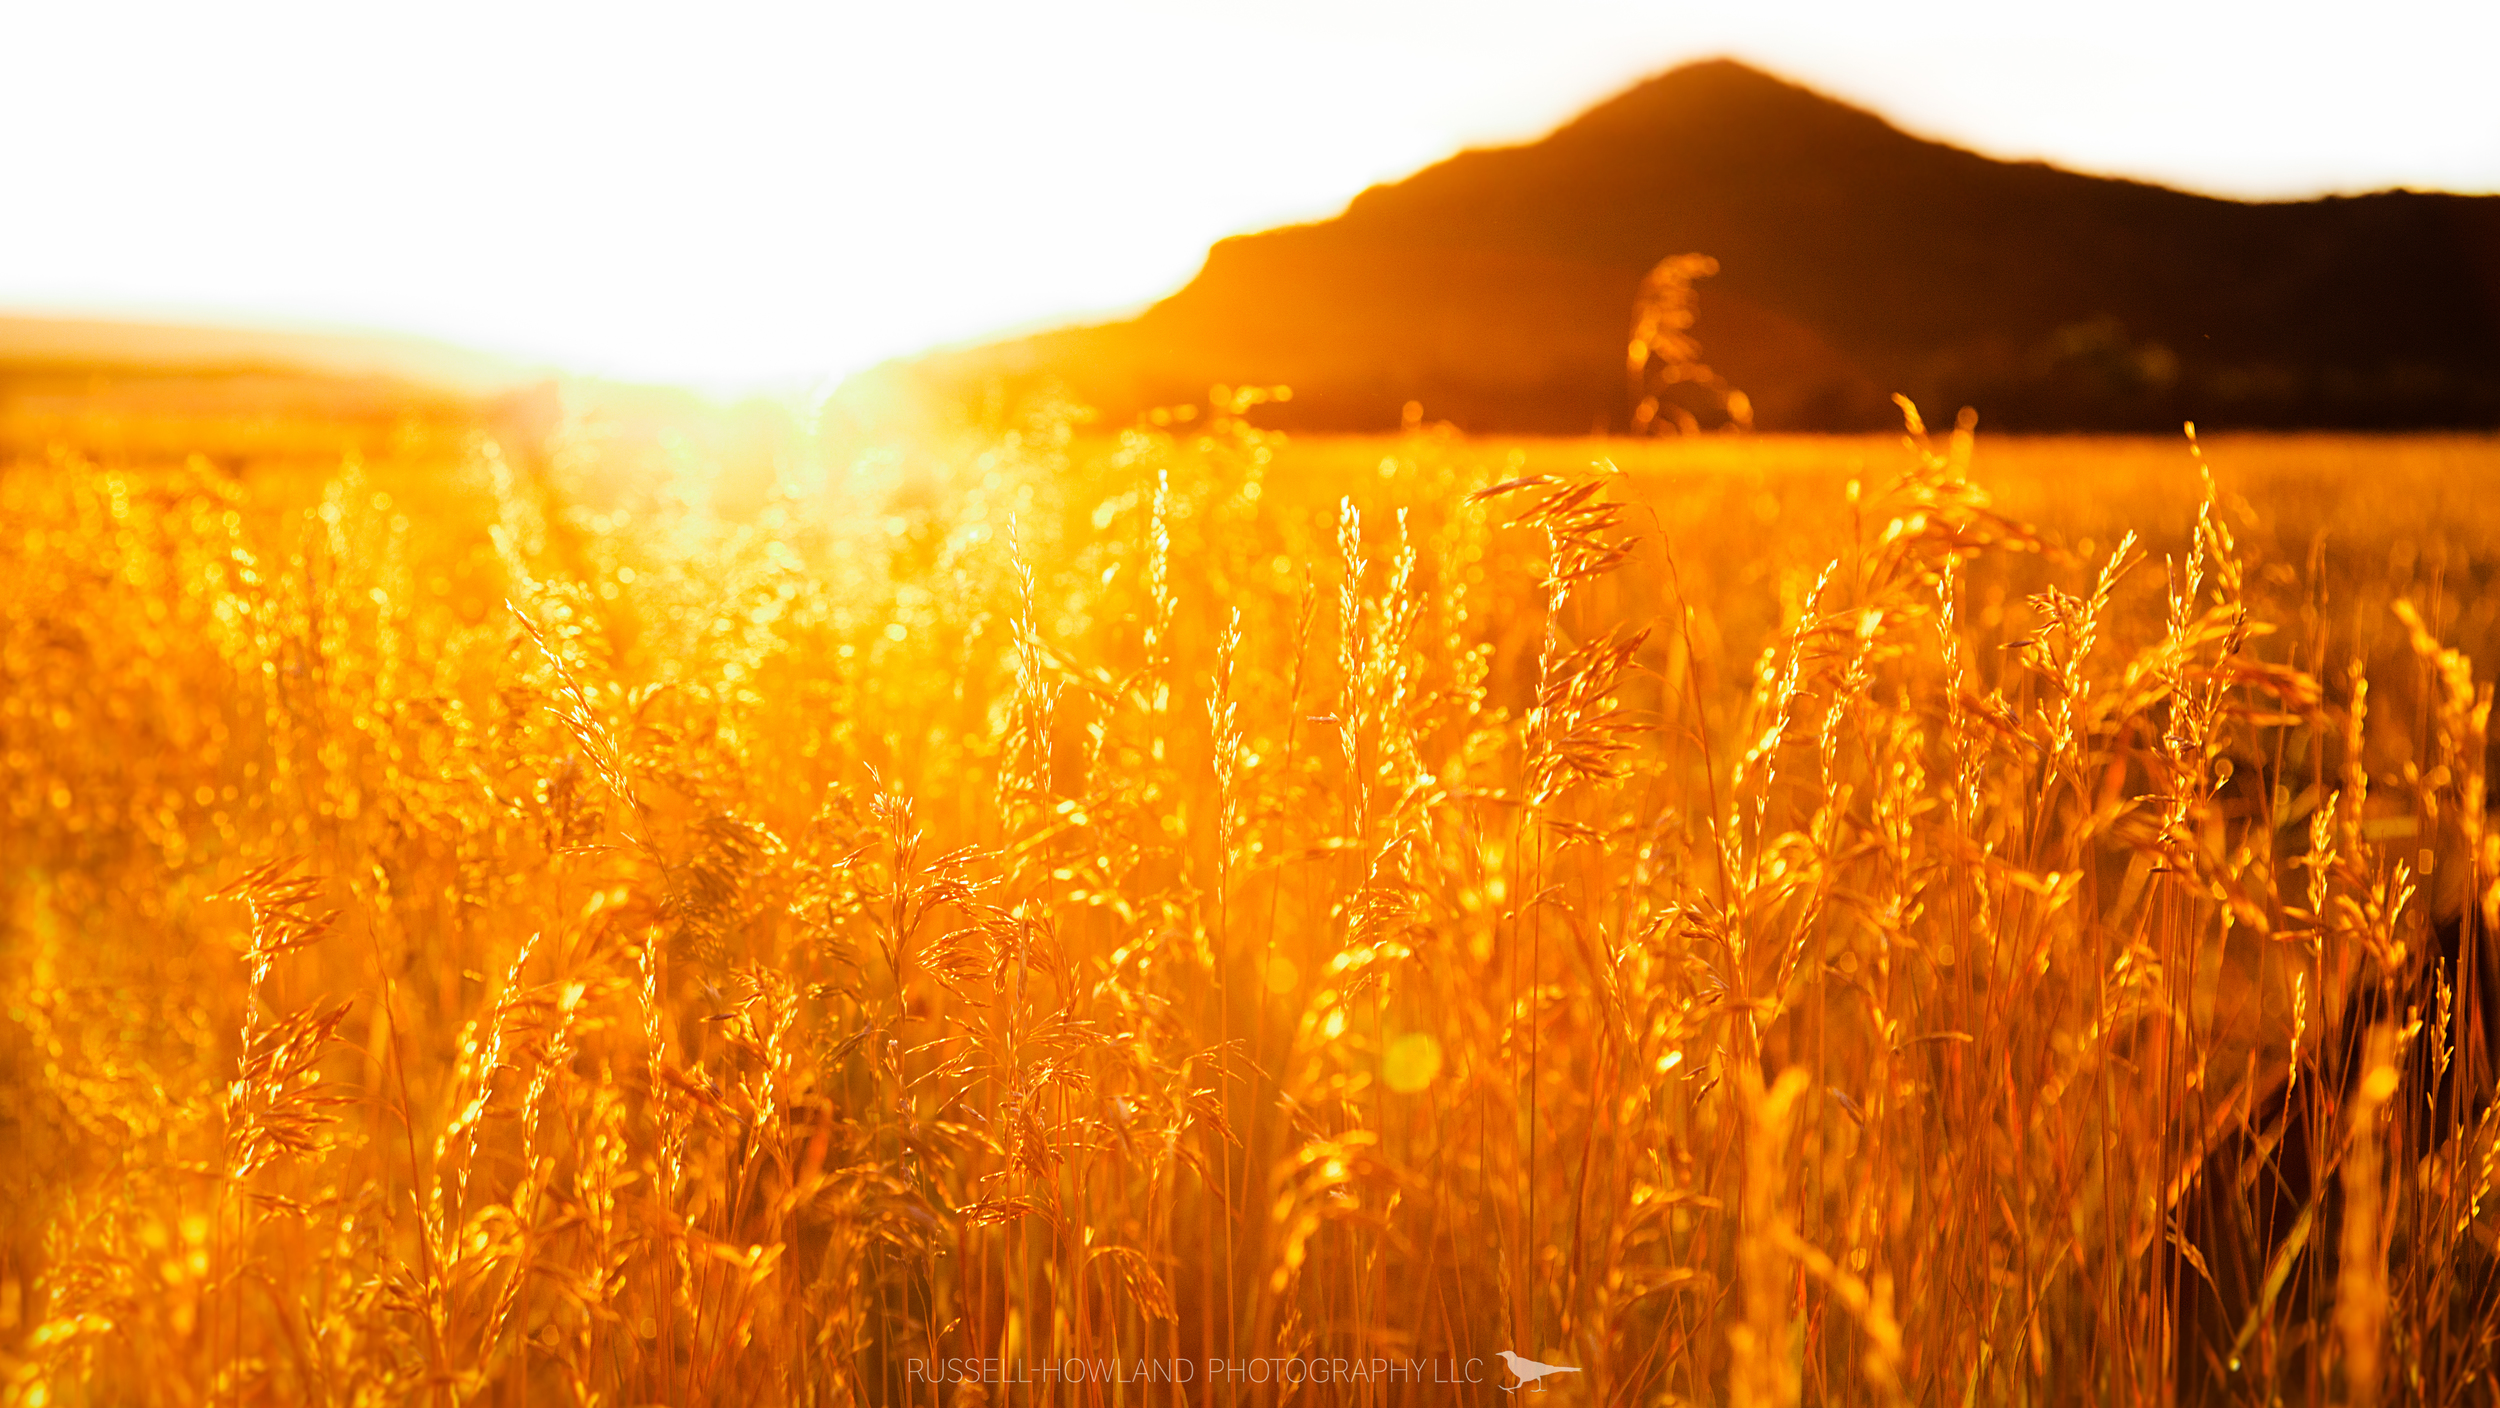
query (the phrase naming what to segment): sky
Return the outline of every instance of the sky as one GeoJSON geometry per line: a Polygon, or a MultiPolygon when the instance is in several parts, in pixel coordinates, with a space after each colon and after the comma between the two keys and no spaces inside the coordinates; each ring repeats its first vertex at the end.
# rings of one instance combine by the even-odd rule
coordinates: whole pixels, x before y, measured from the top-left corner
{"type": "Polygon", "coordinates": [[[2290,198],[2400,186],[2500,193],[2500,106],[2488,66],[2500,49],[2500,3],[1963,3],[1475,3],[1471,0],[1141,0],[603,3],[33,3],[0,4],[0,311],[414,332],[572,370],[726,390],[792,388],[922,348],[1140,307],[1186,282],[1215,238],[1334,213],[1356,192],[1467,147],[1528,141],[1637,79],[1696,58],[1730,55],[1881,113],[1908,130],[1982,151],[2243,197],[2290,198]]]}

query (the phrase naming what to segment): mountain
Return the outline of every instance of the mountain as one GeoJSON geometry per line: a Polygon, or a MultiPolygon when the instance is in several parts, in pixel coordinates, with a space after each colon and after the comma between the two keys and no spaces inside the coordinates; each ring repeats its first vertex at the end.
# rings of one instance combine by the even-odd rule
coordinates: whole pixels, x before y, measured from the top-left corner
{"type": "Polygon", "coordinates": [[[1407,401],[1473,432],[1579,433],[1631,423],[1625,359],[1636,289],[1662,258],[1700,252],[1720,266],[1695,286],[1699,358],[1750,399],[1756,424],[1770,430],[1854,430],[1898,424],[1889,394],[1903,391],[1935,414],[1969,403],[1998,429],[2173,430],[2183,418],[2226,427],[2408,428],[2500,426],[2500,198],[2396,191],[2302,202],[2249,203],[1990,158],[1906,134],[1876,116],[1728,60],[1682,67],[1636,86],[1529,146],[1465,152],[1398,182],[1363,191],[1334,219],[1222,240],[1189,284],[1131,321],[1063,330],[888,364],[857,380],[851,402],[902,394],[959,406],[996,406],[1046,391],[1073,396],[1121,424],[1146,407],[1203,400],[1210,385],[1290,384],[1295,396],[1267,418],[1288,427],[1358,431],[1395,427],[1407,401]]]}

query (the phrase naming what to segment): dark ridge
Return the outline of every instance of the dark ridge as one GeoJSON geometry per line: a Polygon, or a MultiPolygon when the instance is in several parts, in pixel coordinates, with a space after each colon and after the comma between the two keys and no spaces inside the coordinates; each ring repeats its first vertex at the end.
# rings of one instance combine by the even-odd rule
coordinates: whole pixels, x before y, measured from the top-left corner
{"type": "Polygon", "coordinates": [[[1629,424],[1623,357],[1635,288],[1658,260],[1693,251],[1717,258],[1722,273],[1700,284],[1697,333],[1705,360],[1749,395],[1765,430],[1857,430],[1898,424],[1888,396],[1903,391],[1933,409],[1978,405],[1992,426],[2028,430],[2166,430],[2183,420],[2239,428],[2458,428],[2500,425],[2500,198],[2396,192],[2293,203],[2247,203],[1986,157],[1905,134],[1878,117],[1729,61],[1708,61],[1649,79],[1529,146],[1465,152],[1396,183],[1362,191],[1337,218],[1220,241],[1190,284],[1138,317],[887,365],[853,389],[912,392],[962,407],[1056,389],[1123,421],[1149,406],[1202,400],[1211,384],[1291,384],[1276,423],[1325,430],[1393,429],[1407,401],[1473,432],[1581,433],[1629,424]]]}

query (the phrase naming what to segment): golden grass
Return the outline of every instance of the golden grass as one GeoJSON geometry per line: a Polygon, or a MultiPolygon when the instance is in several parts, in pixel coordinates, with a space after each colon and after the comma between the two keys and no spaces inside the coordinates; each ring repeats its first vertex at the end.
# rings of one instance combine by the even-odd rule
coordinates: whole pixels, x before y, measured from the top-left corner
{"type": "Polygon", "coordinates": [[[1287,444],[1220,404],[1207,417],[1087,439],[1056,423],[828,463],[822,446],[728,519],[705,510],[698,463],[661,474],[575,427],[545,465],[475,447],[243,473],[157,455],[144,428],[0,474],[0,986],[0,1369],[17,1403],[1377,1403],[1489,1401],[1505,1349],[1584,1371],[1548,1381],[1561,1403],[2481,1401],[2493,1386],[2492,1161],[2476,969],[2432,963],[2443,932],[2480,951],[2500,870],[2483,794],[2500,535],[2491,440],[2220,440],[2208,480],[2185,442],[1753,439],[1512,447],[1434,434],[1287,444]],[[2271,1136],[2315,1165],[2296,1207],[2265,1203],[2271,1136]],[[1067,1360],[1118,1364],[1127,1383],[1069,1382],[1067,1360]]]}

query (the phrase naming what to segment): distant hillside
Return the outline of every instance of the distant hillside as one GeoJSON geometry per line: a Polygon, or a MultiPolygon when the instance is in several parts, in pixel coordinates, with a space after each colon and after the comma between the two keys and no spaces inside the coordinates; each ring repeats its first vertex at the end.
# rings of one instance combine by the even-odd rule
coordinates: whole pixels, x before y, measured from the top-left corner
{"type": "Polygon", "coordinates": [[[209,451],[231,460],[335,457],[343,444],[381,444],[387,437],[454,437],[475,427],[524,449],[542,443],[556,413],[554,384],[518,364],[446,343],[386,334],[289,332],[96,320],[0,316],[0,456],[41,452],[54,445],[144,457],[209,451]]]}
{"type": "Polygon", "coordinates": [[[1410,399],[1469,430],[1576,433],[1628,424],[1625,351],[1635,288],[1660,259],[1692,251],[1716,257],[1722,272],[1697,286],[1701,357],[1749,397],[1763,429],[1845,429],[1897,424],[1887,397],[1901,390],[1940,414],[1972,403],[1999,429],[2173,429],[2183,418],[2236,427],[2478,427],[2500,425],[2500,198],[2397,192],[2296,203],[2243,203],[1981,156],[1905,134],[1879,118],[1730,61],[1685,66],[1633,88],[1530,146],[1468,152],[1358,197],[1335,219],[1221,241],[1189,285],[1130,322],[1066,330],[886,365],[849,388],[855,405],[896,391],[974,407],[1056,388],[1123,421],[1149,405],[1202,400],[1209,384],[1291,384],[1296,396],[1270,419],[1311,429],[1387,429],[1410,399]]]}
{"type": "Polygon", "coordinates": [[[761,396],[725,406],[682,388],[553,375],[450,344],[384,334],[306,334],[77,320],[0,317],[0,474],[63,452],[119,464],[176,463],[197,455],[237,477],[287,467],[333,474],[344,456],[386,457],[402,465],[468,463],[488,438],[508,463],[537,472],[549,469],[559,442],[577,446],[594,472],[568,480],[567,491],[598,507],[663,484],[680,493],[693,465],[713,511],[737,518],[766,508],[781,475],[805,456],[805,432],[789,407],[761,396]]]}
{"type": "Polygon", "coordinates": [[[313,332],[0,315],[0,378],[48,377],[68,373],[93,375],[143,371],[152,375],[308,375],[345,379],[383,379],[471,395],[493,394],[528,383],[534,376],[517,363],[451,344],[422,338],[379,333],[313,332]]]}

